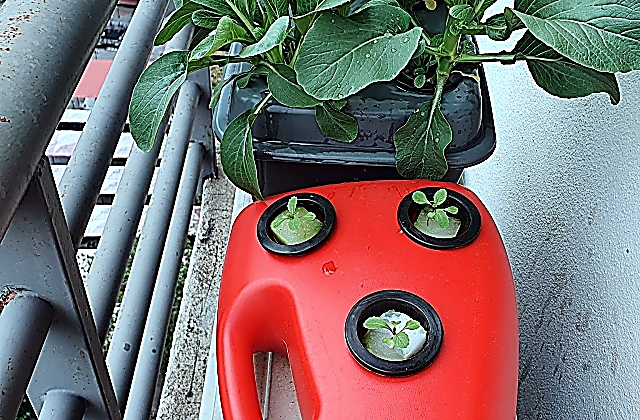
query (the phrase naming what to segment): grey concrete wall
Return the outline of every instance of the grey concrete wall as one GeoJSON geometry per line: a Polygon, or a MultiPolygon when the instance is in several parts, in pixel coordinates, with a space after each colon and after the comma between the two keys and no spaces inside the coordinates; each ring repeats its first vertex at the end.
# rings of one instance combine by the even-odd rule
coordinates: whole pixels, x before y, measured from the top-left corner
{"type": "Polygon", "coordinates": [[[640,419],[640,219],[638,212],[640,201],[640,79],[639,73],[621,76],[622,103],[612,107],[605,94],[571,101],[554,98],[537,88],[524,65],[509,66],[489,65],[487,71],[498,134],[498,148],[490,160],[466,173],[466,184],[480,196],[492,213],[503,236],[514,273],[518,298],[520,333],[520,376],[518,418],[522,420],[537,419],[640,419]]]}

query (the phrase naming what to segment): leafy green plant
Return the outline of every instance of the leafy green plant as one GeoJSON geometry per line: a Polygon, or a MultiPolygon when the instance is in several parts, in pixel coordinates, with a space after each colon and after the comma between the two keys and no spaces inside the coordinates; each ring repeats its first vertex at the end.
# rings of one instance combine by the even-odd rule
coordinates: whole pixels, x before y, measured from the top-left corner
{"type": "Polygon", "coordinates": [[[414,320],[407,321],[403,327],[398,330],[398,326],[403,322],[395,320],[388,321],[380,317],[369,317],[362,325],[369,330],[385,329],[391,332],[392,336],[382,338],[382,343],[392,349],[395,347],[403,349],[408,347],[409,343],[409,337],[405,331],[406,330],[415,330],[420,328],[420,324],[414,320]]]}
{"type": "Polygon", "coordinates": [[[322,226],[322,222],[317,219],[315,214],[298,205],[298,200],[296,196],[292,196],[288,202],[287,209],[276,216],[270,225],[271,230],[279,241],[286,245],[293,245],[304,242],[317,234],[320,230],[322,226]]]}
{"type": "Polygon", "coordinates": [[[447,200],[447,193],[446,189],[440,189],[434,194],[433,201],[429,201],[423,191],[415,191],[412,195],[412,200],[417,204],[426,206],[422,211],[428,219],[435,220],[442,229],[448,228],[450,224],[448,213],[454,215],[458,213],[458,208],[455,206],[451,206],[444,208],[437,208],[440,206],[447,200]]]}
{"type": "Polygon", "coordinates": [[[287,209],[286,211],[278,215],[274,220],[271,225],[273,229],[277,228],[286,221],[288,221],[288,227],[293,231],[300,229],[303,220],[311,221],[316,219],[316,215],[302,207],[297,206],[297,197],[293,195],[288,202],[287,209]]]}
{"type": "Polygon", "coordinates": [[[345,142],[353,141],[358,135],[357,120],[343,111],[347,98],[374,83],[393,80],[401,73],[412,78],[415,86],[434,85],[433,97],[421,105],[393,135],[398,172],[408,178],[440,179],[448,171],[444,151],[452,140],[452,131],[440,108],[444,87],[451,74],[462,66],[493,62],[508,64],[525,61],[536,84],[551,94],[563,98],[577,98],[600,92],[608,94],[613,105],[621,100],[615,73],[640,69],[640,0],[514,0],[514,5],[493,16],[485,17],[487,10],[496,0],[355,0],[354,0],[176,0],[177,10],[168,18],[156,39],[156,45],[165,43],[187,24],[192,23],[197,27],[196,42],[188,51],[173,51],[161,57],[146,69],[134,90],[130,110],[131,133],[141,149],[148,151],[153,147],[162,120],[175,93],[190,73],[209,66],[237,62],[251,63],[251,69],[218,83],[213,90],[210,107],[215,107],[224,86],[233,82],[240,88],[246,87],[253,77],[266,78],[268,89],[262,101],[230,123],[221,141],[221,161],[226,174],[234,184],[261,199],[253,153],[251,128],[258,115],[272,102],[296,108],[315,108],[318,125],[328,138],[345,142]],[[434,9],[441,1],[446,4],[448,11],[444,32],[431,36],[418,23],[416,8],[434,9]],[[485,36],[497,41],[507,41],[519,29],[526,30],[514,49],[498,53],[478,53],[467,36],[485,36]],[[243,45],[240,55],[231,57],[215,54],[224,46],[235,42],[243,45]]]}

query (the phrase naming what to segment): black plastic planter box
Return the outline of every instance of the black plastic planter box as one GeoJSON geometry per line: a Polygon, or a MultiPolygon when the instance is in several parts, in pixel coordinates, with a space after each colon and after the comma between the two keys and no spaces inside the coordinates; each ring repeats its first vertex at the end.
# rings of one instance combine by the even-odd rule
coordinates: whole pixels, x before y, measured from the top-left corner
{"type": "MultiPolygon", "coordinates": [[[[395,168],[395,151],[392,134],[407,121],[409,116],[419,105],[432,97],[432,91],[411,89],[398,80],[371,85],[349,99],[344,111],[354,116],[358,120],[359,132],[357,139],[350,144],[326,139],[315,122],[315,109],[294,109],[275,103],[267,107],[256,121],[253,128],[254,147],[260,187],[265,196],[332,183],[385,179],[402,179],[395,168]]],[[[464,168],[475,165],[487,159],[495,148],[495,131],[490,101],[482,67],[468,71],[478,76],[480,81],[454,73],[442,98],[443,113],[452,126],[453,140],[444,153],[450,168],[443,180],[457,182],[464,168]]],[[[253,78],[249,87],[240,90],[230,84],[224,89],[214,116],[214,126],[217,137],[221,138],[230,121],[259,102],[263,97],[267,88],[265,80],[253,78]]],[[[225,66],[223,78],[250,69],[249,64],[233,64],[225,66]]],[[[239,53],[239,44],[231,48],[231,55],[239,53]]]]}

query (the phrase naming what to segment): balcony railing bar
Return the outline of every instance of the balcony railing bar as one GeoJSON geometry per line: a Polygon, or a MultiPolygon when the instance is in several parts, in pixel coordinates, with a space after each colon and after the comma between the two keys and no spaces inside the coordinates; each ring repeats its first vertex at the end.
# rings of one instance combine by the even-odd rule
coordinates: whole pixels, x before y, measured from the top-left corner
{"type": "Polygon", "coordinates": [[[176,288],[178,275],[180,270],[186,237],[188,231],[192,204],[200,177],[200,170],[204,153],[204,146],[199,143],[190,143],[188,151],[183,174],[163,255],[147,320],[137,361],[131,389],[124,418],[129,420],[148,419],[150,414],[162,357],[166,335],[176,288]]]}
{"type": "Polygon", "coordinates": [[[102,32],[116,5],[116,0],[14,0],[4,3],[0,9],[0,62],[0,143],[0,186],[0,239],[4,236],[11,220],[25,194],[37,166],[78,83],[102,32]]]}
{"type": "Polygon", "coordinates": [[[50,304],[33,293],[24,291],[7,289],[0,301],[0,307],[3,307],[0,317],[0,336],[6,340],[0,348],[0,409],[0,418],[4,418],[3,413],[10,418],[15,418],[18,411],[51,324],[54,312],[50,304]]]}
{"type": "Polygon", "coordinates": [[[126,405],[131,382],[156,278],[174,204],[188,144],[191,134],[201,90],[195,82],[187,80],[180,89],[176,103],[176,113],[168,135],[165,151],[172,159],[165,159],[160,167],[156,184],[136,252],[117,322],[107,356],[107,362],[122,413],[126,405]]]}
{"type": "Polygon", "coordinates": [[[138,5],[109,72],[72,155],[67,168],[59,185],[63,207],[74,245],[77,249],[87,226],[93,208],[98,198],[99,192],[106,175],[128,115],[128,107],[134,86],[145,67],[153,45],[153,41],[168,5],[168,0],[142,0],[138,5]]]}
{"type": "MultiPolygon", "coordinates": [[[[124,169],[97,251],[86,281],[87,289],[100,340],[104,342],[110,323],[133,243],[164,138],[167,126],[166,121],[160,128],[156,144],[149,153],[145,153],[136,148],[132,150],[124,169]]],[[[186,30],[181,32],[165,46],[167,52],[184,48],[188,45],[192,31],[186,30]]]]}

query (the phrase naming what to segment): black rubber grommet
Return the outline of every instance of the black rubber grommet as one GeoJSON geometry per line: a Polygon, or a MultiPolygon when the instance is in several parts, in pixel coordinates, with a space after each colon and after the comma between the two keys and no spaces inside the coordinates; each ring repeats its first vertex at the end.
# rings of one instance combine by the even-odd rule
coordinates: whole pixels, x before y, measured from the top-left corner
{"type": "Polygon", "coordinates": [[[282,255],[297,255],[305,253],[322,244],[330,235],[334,227],[336,219],[336,213],[332,204],[325,197],[312,193],[298,193],[281,198],[268,207],[259,219],[257,227],[257,236],[260,243],[267,251],[282,255]],[[316,216],[323,224],[319,232],[314,236],[308,240],[302,243],[294,245],[286,245],[277,241],[270,228],[270,224],[277,215],[286,210],[289,199],[295,195],[297,198],[298,205],[316,214],[316,216]]]}
{"type": "MultiPolygon", "coordinates": [[[[413,192],[404,197],[399,206],[397,216],[400,227],[405,234],[412,240],[422,246],[442,250],[460,248],[470,244],[479,234],[481,227],[481,218],[479,210],[476,207],[468,198],[457,192],[447,189],[447,199],[441,207],[456,206],[459,211],[456,217],[461,220],[461,226],[459,234],[453,238],[435,238],[425,234],[418,230],[414,225],[415,221],[420,211],[425,207],[414,202],[412,198],[413,192]]],[[[425,193],[430,199],[440,187],[428,187],[418,190],[425,193]]]]}
{"type": "Polygon", "coordinates": [[[354,358],[365,368],[376,373],[387,376],[406,376],[414,374],[428,367],[435,359],[441,347],[444,334],[442,324],[438,315],[431,305],[417,295],[405,291],[393,290],[386,290],[371,294],[363,298],[352,308],[347,317],[345,325],[345,336],[348,347],[354,358]],[[361,339],[368,330],[362,325],[366,319],[372,316],[378,316],[391,309],[404,313],[420,323],[427,333],[427,338],[424,346],[419,352],[408,360],[400,361],[387,361],[371,354],[363,345],[361,339]]]}

